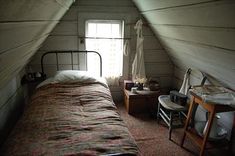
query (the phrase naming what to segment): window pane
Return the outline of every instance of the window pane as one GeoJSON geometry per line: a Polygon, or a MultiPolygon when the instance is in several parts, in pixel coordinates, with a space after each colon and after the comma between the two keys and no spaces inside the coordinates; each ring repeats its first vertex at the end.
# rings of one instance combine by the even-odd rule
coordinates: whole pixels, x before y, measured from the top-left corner
{"type": "MultiPolygon", "coordinates": [[[[86,49],[89,50],[93,50],[98,52],[101,54],[103,62],[103,76],[107,77],[112,76],[121,76],[122,74],[123,55],[123,51],[122,40],[118,39],[86,39],[86,49]]],[[[120,24],[117,24],[117,20],[115,23],[111,23],[114,21],[109,21],[110,23],[106,21],[100,21],[96,22],[96,24],[93,20],[91,23],[87,22],[87,35],[89,35],[89,37],[94,37],[115,38],[121,38],[121,26],[121,21],[119,21],[120,24]]],[[[88,59],[87,63],[88,71],[93,73],[94,74],[99,75],[99,58],[89,54],[87,59],[88,59]]]]}
{"type": "Polygon", "coordinates": [[[118,24],[112,24],[112,37],[117,37],[117,38],[121,36],[120,29],[120,25],[118,24]]]}
{"type": "Polygon", "coordinates": [[[111,37],[111,24],[97,24],[97,37],[111,37]]]}
{"type": "Polygon", "coordinates": [[[96,35],[96,24],[94,23],[88,23],[88,29],[87,34],[88,32],[87,36],[90,37],[95,37],[96,35]]]}

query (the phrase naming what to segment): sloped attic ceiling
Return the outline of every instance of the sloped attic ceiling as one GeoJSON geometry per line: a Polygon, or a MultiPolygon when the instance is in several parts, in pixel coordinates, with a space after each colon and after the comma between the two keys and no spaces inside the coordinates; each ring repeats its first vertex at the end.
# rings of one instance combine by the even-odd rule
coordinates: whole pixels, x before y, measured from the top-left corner
{"type": "Polygon", "coordinates": [[[133,1],[147,20],[167,51],[176,67],[175,68],[175,75],[179,72],[185,71],[189,67],[198,69],[210,75],[220,81],[227,86],[235,90],[235,14],[235,0],[179,0],[175,1],[169,0],[133,0],[133,1]]]}
{"type": "Polygon", "coordinates": [[[34,54],[40,46],[42,42],[46,39],[49,34],[54,27],[59,21],[64,14],[69,8],[73,1],[74,0],[10,0],[0,0],[0,88],[10,79],[20,71],[28,61],[34,54]]]}

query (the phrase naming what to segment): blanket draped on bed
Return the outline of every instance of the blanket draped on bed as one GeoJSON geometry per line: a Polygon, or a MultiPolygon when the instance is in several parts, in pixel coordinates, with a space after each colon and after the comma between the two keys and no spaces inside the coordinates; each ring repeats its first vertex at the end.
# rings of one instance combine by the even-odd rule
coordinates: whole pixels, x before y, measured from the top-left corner
{"type": "Polygon", "coordinates": [[[0,151],[2,155],[114,155],[125,154],[136,155],[138,151],[135,143],[127,128],[119,115],[111,97],[109,89],[104,86],[97,83],[85,84],[57,84],[49,84],[42,87],[38,88],[36,94],[31,98],[31,103],[27,105],[24,113],[0,151]]]}

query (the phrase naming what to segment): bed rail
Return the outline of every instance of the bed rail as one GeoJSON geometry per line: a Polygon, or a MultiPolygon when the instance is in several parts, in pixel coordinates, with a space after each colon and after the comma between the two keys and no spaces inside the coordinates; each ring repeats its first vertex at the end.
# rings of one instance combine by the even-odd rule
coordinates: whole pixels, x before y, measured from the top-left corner
{"type": "Polygon", "coordinates": [[[87,55],[87,53],[94,53],[98,55],[99,56],[100,64],[100,76],[102,76],[102,58],[100,54],[98,52],[94,51],[81,51],[75,50],[71,50],[69,51],[49,51],[45,53],[41,56],[41,66],[42,74],[45,75],[44,70],[44,57],[48,54],[55,54],[56,56],[56,62],[57,70],[59,70],[58,54],[66,54],[70,53],[71,55],[71,59],[72,71],[74,67],[73,58],[73,54],[76,53],[82,53],[87,55]]]}

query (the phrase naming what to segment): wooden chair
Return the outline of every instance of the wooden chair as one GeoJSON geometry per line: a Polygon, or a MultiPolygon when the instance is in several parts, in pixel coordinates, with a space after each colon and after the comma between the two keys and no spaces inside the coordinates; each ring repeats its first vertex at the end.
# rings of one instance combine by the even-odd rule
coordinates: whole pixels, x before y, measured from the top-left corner
{"type": "MultiPolygon", "coordinates": [[[[169,140],[171,140],[171,135],[172,129],[177,128],[184,127],[184,125],[183,118],[187,118],[186,114],[185,113],[188,109],[187,100],[187,96],[176,91],[172,91],[171,90],[170,95],[162,95],[158,97],[158,102],[157,121],[159,121],[160,117],[162,118],[169,128],[169,140]],[[172,94],[175,95],[173,99],[171,96],[172,94]],[[179,121],[177,123],[176,125],[175,121],[179,121]]],[[[201,81],[201,85],[205,85],[204,84],[207,78],[205,74],[200,71],[202,77],[201,81]]],[[[190,75],[192,70],[189,68],[186,73],[190,75]]],[[[196,108],[195,109],[193,112],[193,114],[195,114],[196,108]]],[[[193,124],[193,120],[192,123],[190,124],[193,124]]]]}
{"type": "Polygon", "coordinates": [[[182,117],[186,118],[186,114],[184,112],[188,109],[184,106],[186,106],[187,96],[183,94],[179,93],[175,91],[174,90],[174,94],[176,94],[176,97],[184,99],[186,99],[184,104],[181,105],[177,103],[173,102],[172,103],[171,96],[169,95],[162,95],[158,97],[158,101],[159,101],[158,105],[157,120],[158,122],[160,117],[163,119],[169,128],[169,140],[171,140],[171,135],[172,129],[182,127],[184,126],[182,119],[182,117]],[[176,121],[179,123],[176,124],[176,121]],[[178,121],[177,120],[175,119],[178,119],[178,121]],[[179,117],[177,118],[175,117],[179,117]]]}

